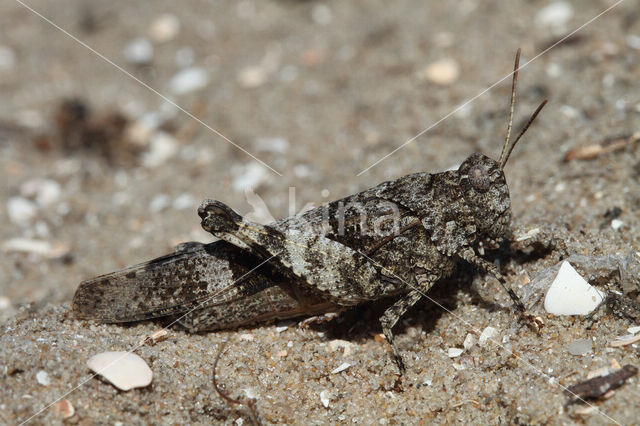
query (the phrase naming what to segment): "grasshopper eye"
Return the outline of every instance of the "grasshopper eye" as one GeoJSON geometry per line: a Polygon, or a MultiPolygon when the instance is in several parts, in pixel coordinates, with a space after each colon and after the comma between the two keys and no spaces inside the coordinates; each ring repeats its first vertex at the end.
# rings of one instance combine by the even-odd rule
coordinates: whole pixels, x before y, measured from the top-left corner
{"type": "Polygon", "coordinates": [[[489,175],[484,167],[480,165],[474,165],[469,169],[468,173],[469,181],[473,187],[475,189],[480,192],[484,192],[488,190],[490,183],[489,175]]]}

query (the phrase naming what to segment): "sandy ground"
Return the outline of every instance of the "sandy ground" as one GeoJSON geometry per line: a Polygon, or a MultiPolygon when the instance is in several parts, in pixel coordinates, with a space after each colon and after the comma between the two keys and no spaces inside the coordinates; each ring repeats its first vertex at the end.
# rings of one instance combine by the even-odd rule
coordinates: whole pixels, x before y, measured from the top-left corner
{"type": "MultiPolygon", "coordinates": [[[[546,325],[540,335],[518,326],[508,298],[493,279],[473,276],[467,269],[433,290],[433,296],[452,313],[425,302],[409,312],[395,334],[409,370],[399,384],[385,341],[378,340],[380,306],[367,306],[347,314],[339,321],[302,330],[294,323],[262,325],[246,330],[193,335],[172,329],[167,341],[136,350],[155,372],[152,386],[124,393],[90,374],[85,361],[100,351],[134,349],[142,336],[159,328],[158,322],[119,326],[73,320],[69,303],[79,281],[170,252],[179,241],[213,241],[200,227],[195,208],[203,198],[219,198],[243,213],[252,211],[242,188],[251,185],[277,219],[310,203],[320,204],[411,172],[446,170],[477,150],[497,158],[505,133],[510,81],[506,79],[373,168],[357,174],[508,74],[517,48],[522,47],[522,63],[536,58],[521,71],[515,125],[517,130],[544,97],[550,102],[506,169],[517,228],[541,227],[566,234],[570,254],[621,254],[640,249],[639,155],[636,143],[590,161],[562,162],[569,149],[602,142],[608,137],[640,131],[640,9],[636,1],[626,0],[562,44],[537,58],[547,47],[615,3],[610,1],[551,2],[411,2],[270,1],[208,2],[68,2],[63,5],[37,0],[30,6],[278,171],[274,173],[18,3],[6,0],[0,4],[0,174],[0,238],[4,246],[0,262],[0,423],[52,424],[64,421],[55,406],[38,413],[63,394],[76,410],[67,422],[85,424],[197,424],[250,422],[247,412],[228,405],[212,388],[212,363],[224,341],[231,341],[218,366],[218,381],[233,395],[253,394],[260,419],[266,423],[418,423],[633,424],[640,411],[640,384],[636,377],[588,414],[578,414],[559,388],[585,379],[588,372],[615,363],[639,365],[637,345],[611,349],[607,344],[635,324],[606,315],[589,331],[581,317],[552,317],[536,306],[546,325]],[[61,147],[52,117],[62,99],[83,98],[96,112],[120,111],[138,125],[137,156],[116,144],[115,160],[96,148],[61,147]],[[461,348],[468,333],[478,336],[488,325],[497,329],[499,345],[473,346],[457,359],[447,357],[449,347],[461,348]],[[580,338],[593,339],[592,353],[571,356],[566,345],[580,338]],[[183,69],[191,69],[190,92],[173,78],[183,69]],[[17,239],[33,240],[26,253],[6,245],[17,239]],[[124,54],[126,47],[140,36],[137,53],[124,54]],[[444,69],[432,76],[429,65],[444,60],[444,69]],[[46,371],[49,384],[39,384],[36,374],[46,371]],[[170,13],[169,24],[157,24],[161,15],[170,13]],[[350,343],[333,351],[336,338],[350,343]],[[331,372],[345,362],[351,365],[340,373],[331,372]],[[320,401],[323,390],[330,400],[327,408],[320,401]]],[[[557,252],[502,259],[503,270],[514,287],[559,261],[557,252]]]]}

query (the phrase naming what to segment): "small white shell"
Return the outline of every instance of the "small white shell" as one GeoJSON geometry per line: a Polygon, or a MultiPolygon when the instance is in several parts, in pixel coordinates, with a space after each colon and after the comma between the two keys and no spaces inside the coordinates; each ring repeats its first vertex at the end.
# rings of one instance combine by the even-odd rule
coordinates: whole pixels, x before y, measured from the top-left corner
{"type": "Polygon", "coordinates": [[[127,391],[134,388],[148,386],[152,380],[152,372],[144,360],[137,355],[129,352],[104,352],[94,356],[87,362],[87,366],[96,373],[101,375],[115,386],[123,391],[127,391]]]}

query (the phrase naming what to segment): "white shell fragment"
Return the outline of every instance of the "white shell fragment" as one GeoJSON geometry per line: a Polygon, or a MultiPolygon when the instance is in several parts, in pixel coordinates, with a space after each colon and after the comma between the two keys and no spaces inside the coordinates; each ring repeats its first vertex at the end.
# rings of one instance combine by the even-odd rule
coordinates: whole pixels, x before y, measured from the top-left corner
{"type": "Polygon", "coordinates": [[[593,311],[603,300],[603,293],[592,286],[578,274],[569,262],[564,261],[561,266],[555,279],[551,285],[546,295],[544,302],[544,307],[547,312],[556,315],[586,315],[593,311]]]}
{"type": "Polygon", "coordinates": [[[42,370],[39,370],[36,375],[36,379],[39,384],[43,386],[49,386],[51,382],[47,372],[42,370]]]}
{"type": "Polygon", "coordinates": [[[330,407],[329,406],[330,400],[329,392],[328,390],[324,390],[320,392],[320,398],[322,405],[326,408],[330,407]]]}
{"type": "Polygon", "coordinates": [[[464,340],[463,345],[464,349],[467,350],[471,349],[475,344],[476,343],[476,339],[474,335],[470,333],[468,333],[464,340]]]}
{"type": "Polygon", "coordinates": [[[87,362],[87,366],[96,373],[101,375],[119,389],[125,391],[135,388],[148,386],[152,380],[152,372],[144,360],[137,355],[129,352],[104,352],[94,356],[87,362]]]}
{"type": "Polygon", "coordinates": [[[464,351],[464,349],[458,348],[449,348],[448,351],[448,357],[453,358],[460,356],[464,351]]]}
{"type": "Polygon", "coordinates": [[[482,332],[478,340],[478,342],[480,346],[484,346],[488,343],[491,343],[495,338],[498,334],[498,330],[494,327],[488,326],[482,332]]]}
{"type": "Polygon", "coordinates": [[[332,369],[331,374],[336,374],[346,370],[347,369],[351,366],[351,364],[346,362],[345,362],[333,370],[332,369]]]}

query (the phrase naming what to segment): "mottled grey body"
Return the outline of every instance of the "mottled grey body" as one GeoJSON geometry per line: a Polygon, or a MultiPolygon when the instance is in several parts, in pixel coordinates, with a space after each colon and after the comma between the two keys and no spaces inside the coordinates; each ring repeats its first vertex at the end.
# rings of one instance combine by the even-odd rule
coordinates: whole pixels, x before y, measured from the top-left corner
{"type": "Polygon", "coordinates": [[[225,240],[207,245],[194,245],[176,253],[124,270],[82,282],[74,297],[73,306],[75,316],[110,322],[134,321],[163,316],[180,317],[179,322],[191,331],[236,327],[263,320],[329,312],[388,296],[400,297],[379,320],[401,371],[403,367],[391,330],[401,316],[427,293],[437,281],[452,274],[456,263],[461,259],[495,276],[507,290],[519,310],[523,313],[524,307],[512,290],[507,288],[498,268],[481,257],[485,249],[492,249],[511,240],[511,215],[509,193],[503,170],[512,149],[544,104],[540,106],[513,144],[509,144],[519,53],[516,58],[510,118],[506,141],[498,162],[478,153],[470,156],[457,170],[434,174],[420,173],[405,176],[290,218],[265,226],[249,222],[219,201],[205,201],[198,211],[204,229],[225,240]]]}

